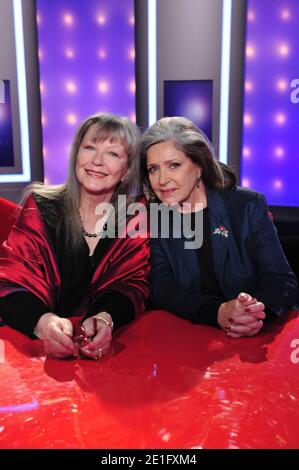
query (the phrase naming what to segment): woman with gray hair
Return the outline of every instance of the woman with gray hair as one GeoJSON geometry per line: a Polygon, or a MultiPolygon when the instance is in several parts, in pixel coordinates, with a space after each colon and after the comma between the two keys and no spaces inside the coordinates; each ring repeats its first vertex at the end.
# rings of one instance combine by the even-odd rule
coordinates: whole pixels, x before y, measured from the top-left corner
{"type": "Polygon", "coordinates": [[[298,295],[296,279],[283,253],[274,227],[269,217],[265,199],[262,194],[236,186],[235,176],[229,168],[216,160],[212,146],[205,135],[188,119],[181,117],[168,117],[159,120],[145,131],[142,139],[141,162],[141,172],[145,186],[148,190],[151,204],[156,201],[169,208],[169,230],[165,230],[165,216],[161,221],[157,236],[151,238],[151,300],[154,307],[167,310],[194,322],[220,327],[231,337],[252,336],[260,331],[266,318],[278,316],[294,304],[298,295]],[[199,233],[202,241],[199,245],[193,242],[190,250],[190,237],[199,233]],[[175,222],[180,214],[179,234],[175,222]]]}
{"type": "Polygon", "coordinates": [[[148,293],[149,241],[147,235],[130,237],[128,225],[132,227],[141,222],[137,216],[126,219],[126,207],[137,199],[139,194],[137,158],[141,138],[137,129],[128,119],[110,114],[96,114],[85,120],[78,129],[72,147],[68,178],[65,184],[57,186],[48,186],[41,183],[30,185],[23,198],[24,203],[17,221],[2,248],[0,263],[0,315],[5,323],[31,337],[39,337],[43,342],[46,353],[52,356],[61,357],[76,355],[79,351],[87,357],[98,358],[108,350],[114,330],[132,320],[135,314],[143,310],[148,293]],[[74,326],[70,318],[79,315],[83,317],[81,330],[75,339],[74,326]],[[123,227],[114,220],[121,221],[121,217],[114,217],[121,212],[125,214],[123,227]],[[118,208],[119,195],[126,205],[118,208]],[[116,229],[109,232],[110,225],[116,229]]]}

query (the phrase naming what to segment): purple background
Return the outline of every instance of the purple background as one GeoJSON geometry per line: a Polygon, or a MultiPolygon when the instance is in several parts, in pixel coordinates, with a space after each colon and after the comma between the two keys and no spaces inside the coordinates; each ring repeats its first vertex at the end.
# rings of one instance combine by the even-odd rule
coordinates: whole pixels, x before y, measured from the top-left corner
{"type": "Polygon", "coordinates": [[[8,80],[3,80],[4,84],[4,102],[0,103],[0,167],[6,167],[14,166],[13,138],[12,131],[12,116],[11,111],[10,88],[10,84],[8,80]]]}
{"type": "Polygon", "coordinates": [[[242,184],[262,192],[266,195],[269,205],[299,206],[299,104],[292,104],[290,97],[292,90],[290,84],[293,79],[299,78],[299,0],[248,0],[245,88],[245,98],[244,117],[243,140],[243,152],[241,170],[242,184]]]}
{"type": "Polygon", "coordinates": [[[182,80],[180,81],[164,81],[164,116],[185,116],[194,122],[207,136],[212,141],[212,128],[213,86],[212,80],[182,80]]]}
{"type": "Polygon", "coordinates": [[[37,15],[40,71],[45,181],[51,184],[61,183],[65,180],[67,163],[71,144],[76,129],[82,120],[92,113],[107,111],[128,116],[134,123],[135,119],[135,81],[134,4],[133,0],[37,0],[37,15]]]}

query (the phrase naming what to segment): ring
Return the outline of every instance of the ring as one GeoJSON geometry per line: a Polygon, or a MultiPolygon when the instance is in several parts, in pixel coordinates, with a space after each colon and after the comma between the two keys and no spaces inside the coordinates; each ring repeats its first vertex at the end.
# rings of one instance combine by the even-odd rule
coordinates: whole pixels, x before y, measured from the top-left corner
{"type": "Polygon", "coordinates": [[[97,360],[101,358],[103,354],[103,352],[102,348],[99,348],[98,353],[96,357],[97,360]]]}

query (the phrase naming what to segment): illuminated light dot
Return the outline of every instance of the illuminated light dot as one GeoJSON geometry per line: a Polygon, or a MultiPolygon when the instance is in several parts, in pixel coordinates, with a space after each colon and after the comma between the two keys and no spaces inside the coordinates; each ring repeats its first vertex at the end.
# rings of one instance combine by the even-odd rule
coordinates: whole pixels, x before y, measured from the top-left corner
{"type": "Polygon", "coordinates": [[[75,82],[71,81],[67,81],[65,85],[66,91],[69,93],[75,93],[77,90],[77,86],[75,82]]]}
{"type": "Polygon", "coordinates": [[[36,17],[36,21],[38,25],[40,25],[42,20],[41,17],[40,13],[37,13],[36,17]]]}
{"type": "Polygon", "coordinates": [[[283,9],[281,12],[281,19],[285,21],[289,20],[291,16],[290,12],[291,11],[287,9],[283,9]]]}
{"type": "Polygon", "coordinates": [[[44,177],[44,183],[45,185],[49,185],[50,183],[49,179],[46,177],[44,177]]]}
{"type": "Polygon", "coordinates": [[[288,88],[288,84],[287,80],[281,79],[277,81],[276,86],[279,91],[286,91],[288,88]]]}
{"type": "Polygon", "coordinates": [[[47,119],[45,115],[43,114],[42,113],[41,120],[42,126],[45,126],[47,123],[47,119]]]}
{"type": "Polygon", "coordinates": [[[99,14],[96,19],[98,24],[102,25],[106,24],[107,20],[106,16],[103,14],[99,14]]]}
{"type": "Polygon", "coordinates": [[[107,53],[105,49],[99,49],[98,54],[98,55],[101,59],[105,59],[107,57],[107,53]]]}
{"type": "Polygon", "coordinates": [[[285,124],[286,120],[286,115],[283,113],[277,113],[275,116],[275,122],[280,125],[281,125],[285,124]]]}
{"type": "Polygon", "coordinates": [[[249,126],[252,125],[253,121],[252,116],[250,114],[246,113],[245,115],[244,113],[244,124],[245,126],[249,126]]]}
{"type": "Polygon", "coordinates": [[[70,59],[74,58],[75,54],[74,49],[70,48],[66,48],[65,51],[65,56],[70,59]]]}
{"type": "Polygon", "coordinates": [[[275,180],[273,184],[274,188],[276,189],[280,189],[284,186],[283,185],[281,180],[275,180]]]}
{"type": "Polygon", "coordinates": [[[135,25],[135,18],[133,14],[129,16],[129,24],[133,26],[135,25]]]}
{"type": "Polygon", "coordinates": [[[242,186],[246,187],[247,188],[251,187],[250,186],[250,181],[246,178],[245,177],[242,181],[242,186]]]}
{"type": "Polygon", "coordinates": [[[135,93],[136,91],[136,85],[135,81],[131,81],[129,84],[129,89],[131,93],[135,93]]]}
{"type": "Polygon", "coordinates": [[[48,152],[46,147],[44,145],[43,148],[43,154],[44,158],[47,157],[48,152]]]}
{"type": "Polygon", "coordinates": [[[243,156],[246,158],[250,157],[251,153],[250,149],[248,148],[250,147],[244,147],[243,150],[243,156]]]}
{"type": "Polygon", "coordinates": [[[251,81],[247,80],[245,83],[245,91],[249,92],[253,90],[253,83],[251,81]]]}
{"type": "Polygon", "coordinates": [[[100,81],[98,84],[98,91],[99,89],[100,93],[105,94],[108,92],[109,88],[108,83],[105,81],[100,81]]]}
{"type": "Polygon", "coordinates": [[[280,44],[278,47],[278,54],[282,57],[287,57],[289,55],[290,51],[289,46],[286,44],[280,44]]]}
{"type": "Polygon", "coordinates": [[[135,59],[135,49],[133,46],[129,51],[129,52],[128,54],[130,59],[133,60],[135,59]]]}
{"type": "Polygon", "coordinates": [[[188,101],[187,99],[183,109],[183,114],[188,116],[191,120],[198,122],[206,121],[207,117],[207,110],[204,102],[203,102],[199,99],[194,98],[190,98],[188,101]]]}
{"type": "Polygon", "coordinates": [[[74,22],[74,18],[73,15],[69,14],[70,13],[65,13],[63,16],[63,23],[67,26],[73,26],[74,22]]]}
{"type": "Polygon", "coordinates": [[[72,125],[76,124],[78,120],[77,116],[73,113],[68,113],[70,114],[67,114],[66,118],[66,122],[71,125],[72,125]]]}
{"type": "Polygon", "coordinates": [[[276,147],[274,151],[275,156],[279,158],[280,158],[284,157],[285,153],[284,149],[281,147],[276,147]]]}
{"type": "Polygon", "coordinates": [[[136,114],[134,111],[132,114],[131,112],[130,118],[131,122],[135,124],[136,124],[136,114]]]}
{"type": "Polygon", "coordinates": [[[38,48],[38,54],[39,60],[42,60],[44,58],[44,54],[42,49],[40,48],[38,48]]]}
{"type": "Polygon", "coordinates": [[[249,10],[248,12],[247,19],[248,17],[248,21],[254,21],[255,17],[255,15],[253,11],[251,10],[249,10]]]}
{"type": "Polygon", "coordinates": [[[246,48],[246,55],[248,58],[252,58],[255,57],[255,48],[253,46],[249,45],[246,48]]]}
{"type": "Polygon", "coordinates": [[[43,94],[45,93],[45,87],[44,82],[41,81],[39,86],[40,90],[40,93],[43,94]]]}

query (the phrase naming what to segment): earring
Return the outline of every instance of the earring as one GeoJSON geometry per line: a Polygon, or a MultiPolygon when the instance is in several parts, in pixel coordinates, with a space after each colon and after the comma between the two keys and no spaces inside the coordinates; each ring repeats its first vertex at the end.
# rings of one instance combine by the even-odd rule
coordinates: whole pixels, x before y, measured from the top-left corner
{"type": "Polygon", "coordinates": [[[199,172],[196,182],[196,187],[199,188],[200,187],[201,175],[199,172]]]}
{"type": "Polygon", "coordinates": [[[148,195],[149,202],[157,202],[157,198],[155,193],[150,189],[149,188],[148,195]]]}

